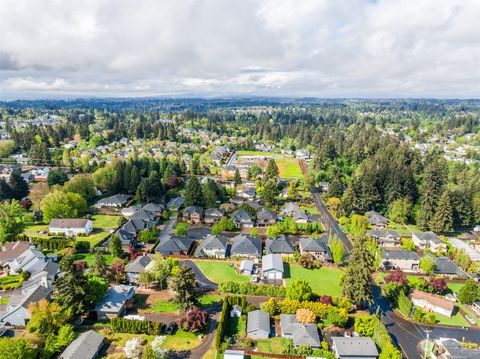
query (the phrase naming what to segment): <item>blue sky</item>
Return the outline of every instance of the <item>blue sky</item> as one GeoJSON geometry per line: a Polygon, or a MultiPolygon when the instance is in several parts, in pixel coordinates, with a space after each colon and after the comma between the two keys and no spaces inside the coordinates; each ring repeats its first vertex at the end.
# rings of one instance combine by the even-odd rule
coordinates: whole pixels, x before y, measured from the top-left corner
{"type": "Polygon", "coordinates": [[[76,97],[81,96],[220,96],[237,95],[338,97],[409,97],[480,98],[480,0],[380,0],[376,1],[344,0],[161,0],[96,0],[74,1],[52,0],[1,0],[0,5],[0,98],[76,97]]]}

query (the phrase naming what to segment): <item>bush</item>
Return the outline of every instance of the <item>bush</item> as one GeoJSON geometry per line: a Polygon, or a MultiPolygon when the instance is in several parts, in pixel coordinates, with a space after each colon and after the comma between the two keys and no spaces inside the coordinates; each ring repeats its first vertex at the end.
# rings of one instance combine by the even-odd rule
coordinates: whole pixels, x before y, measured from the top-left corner
{"type": "Polygon", "coordinates": [[[86,241],[77,240],[75,243],[75,249],[77,253],[86,253],[90,251],[90,242],[86,241]]]}
{"type": "Polygon", "coordinates": [[[48,238],[36,237],[32,237],[32,243],[38,248],[42,250],[54,251],[61,250],[65,248],[73,246],[73,241],[69,239],[65,239],[64,237],[60,236],[53,236],[48,238]]]}
{"type": "Polygon", "coordinates": [[[219,288],[219,292],[224,293],[238,294],[245,295],[263,296],[276,297],[285,297],[286,292],[286,288],[282,286],[268,285],[258,285],[251,283],[239,283],[231,281],[220,283],[219,288]]]}
{"type": "Polygon", "coordinates": [[[140,334],[155,335],[161,335],[161,323],[147,320],[130,320],[122,318],[114,318],[110,320],[110,325],[113,332],[118,333],[140,334]]]}

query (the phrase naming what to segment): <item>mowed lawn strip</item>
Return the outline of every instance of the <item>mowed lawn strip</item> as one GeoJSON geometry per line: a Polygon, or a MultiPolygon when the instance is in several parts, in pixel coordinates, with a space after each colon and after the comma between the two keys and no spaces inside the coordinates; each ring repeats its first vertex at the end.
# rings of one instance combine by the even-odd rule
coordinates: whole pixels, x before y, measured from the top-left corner
{"type": "Polygon", "coordinates": [[[295,179],[304,177],[299,164],[298,160],[284,157],[280,159],[275,159],[275,161],[279,170],[279,176],[282,178],[293,178],[295,179]]]}
{"type": "Polygon", "coordinates": [[[297,279],[305,280],[309,283],[314,293],[321,295],[340,296],[342,289],[340,283],[340,278],[342,274],[342,270],[335,268],[324,267],[317,269],[307,269],[295,264],[284,264],[286,270],[285,272],[287,285],[297,279]]]}
{"type": "Polygon", "coordinates": [[[250,281],[250,276],[241,275],[237,273],[235,268],[232,262],[210,261],[205,261],[195,261],[195,263],[205,275],[207,278],[216,283],[219,284],[223,282],[232,281],[242,283],[250,281]]]}

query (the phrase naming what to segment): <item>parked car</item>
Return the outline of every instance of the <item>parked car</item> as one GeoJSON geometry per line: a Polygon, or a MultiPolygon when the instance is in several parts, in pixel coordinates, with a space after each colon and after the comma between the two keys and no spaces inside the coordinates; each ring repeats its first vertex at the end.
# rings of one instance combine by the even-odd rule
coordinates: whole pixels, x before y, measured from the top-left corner
{"type": "Polygon", "coordinates": [[[166,333],[167,325],[164,323],[162,323],[160,327],[160,334],[164,334],[166,333]]]}
{"type": "Polygon", "coordinates": [[[473,318],[468,315],[465,315],[465,317],[470,323],[475,325],[476,323],[476,322],[473,318]]]}
{"type": "Polygon", "coordinates": [[[174,333],[177,328],[177,323],[175,322],[171,322],[168,326],[166,330],[166,334],[169,334],[170,335],[174,333]]]}

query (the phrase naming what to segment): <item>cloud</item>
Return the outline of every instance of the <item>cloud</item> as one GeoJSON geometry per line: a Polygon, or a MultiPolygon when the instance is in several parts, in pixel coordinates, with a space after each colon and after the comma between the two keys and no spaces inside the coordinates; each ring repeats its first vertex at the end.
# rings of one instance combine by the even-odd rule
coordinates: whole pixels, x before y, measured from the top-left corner
{"type": "Polygon", "coordinates": [[[79,2],[56,0],[1,0],[0,5],[0,96],[5,98],[79,95],[138,96],[165,95],[254,95],[338,97],[480,97],[480,31],[478,25],[480,2],[473,0],[381,0],[368,2],[363,0],[246,0],[236,1],[214,0],[86,0],[79,2]]]}

